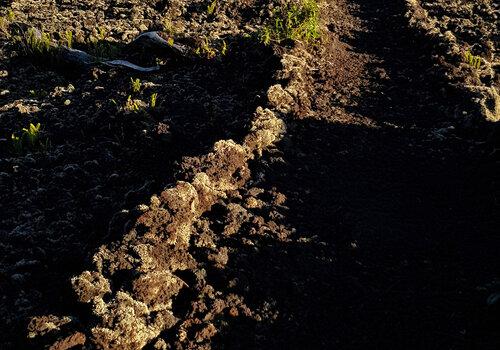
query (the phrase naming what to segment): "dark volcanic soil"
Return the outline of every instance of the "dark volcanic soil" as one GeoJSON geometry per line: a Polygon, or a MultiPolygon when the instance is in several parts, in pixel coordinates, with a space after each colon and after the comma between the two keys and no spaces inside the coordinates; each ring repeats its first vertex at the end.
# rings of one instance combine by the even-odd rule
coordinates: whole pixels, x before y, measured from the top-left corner
{"type": "Polygon", "coordinates": [[[0,231],[1,281],[0,288],[2,317],[0,342],[24,339],[27,317],[48,311],[65,313],[70,293],[68,279],[82,269],[83,264],[99,245],[114,240],[121,235],[126,222],[141,211],[134,207],[148,200],[151,195],[174,182],[182,157],[204,154],[220,139],[242,140],[247,133],[250,119],[273,80],[273,75],[279,64],[271,50],[242,38],[226,38],[231,49],[223,61],[192,60],[171,63],[153,75],[131,74],[125,71],[97,68],[87,71],[70,72],[34,62],[28,57],[2,61],[2,68],[9,73],[2,80],[2,88],[9,91],[0,101],[2,105],[0,131],[6,138],[33,123],[40,122],[43,126],[42,138],[50,140],[52,146],[46,151],[17,155],[4,138],[0,152],[0,231]],[[124,109],[128,96],[140,101],[141,111],[135,112],[124,109]],[[141,78],[142,91],[133,93],[130,78],[141,78]],[[153,108],[147,105],[152,93],[157,93],[157,106],[153,108]]]}
{"type": "MultiPolygon", "coordinates": [[[[498,164],[476,140],[483,140],[484,133],[463,128],[463,121],[455,119],[456,111],[466,110],[468,103],[442,78],[443,71],[432,65],[431,48],[425,38],[408,29],[404,17],[404,4],[400,2],[353,1],[345,6],[334,1],[325,16],[331,31],[326,46],[317,53],[312,112],[307,118],[287,119],[288,135],[277,147],[253,168],[254,176],[247,191],[257,194],[266,203],[264,209],[249,209],[250,215],[240,232],[239,242],[221,238],[216,246],[227,245],[230,252],[226,269],[209,281],[230,293],[234,291],[234,278],[243,279],[246,288],[236,289],[250,308],[258,311],[265,322],[244,324],[233,321],[217,340],[215,348],[286,349],[497,349],[499,310],[487,305],[487,297],[498,292],[499,250],[498,224],[498,164]],[[339,8],[348,11],[339,16],[339,8]],[[286,197],[286,203],[275,200],[286,197]]],[[[235,215],[228,213],[226,223],[235,215]]]]}
{"type": "MultiPolygon", "coordinates": [[[[1,61],[0,69],[10,73],[0,81],[9,94],[0,96],[1,137],[38,120],[44,124],[43,136],[53,141],[50,151],[17,157],[5,142],[0,150],[0,303],[2,314],[0,348],[73,348],[140,349],[129,340],[144,334],[147,349],[499,349],[500,304],[491,302],[500,291],[499,178],[498,150],[492,150],[491,125],[481,121],[470,97],[457,85],[464,73],[450,76],[433,41],[408,24],[405,1],[327,0],[321,3],[323,36],[320,44],[307,47],[299,43],[272,51],[241,35],[226,37],[232,48],[225,60],[187,60],[164,66],[157,74],[140,76],[144,84],[141,93],[130,93],[130,74],[97,68],[75,75],[46,69],[22,57],[1,61]],[[204,215],[188,217],[194,224],[175,228],[189,231],[188,242],[172,244],[162,225],[175,216],[183,218],[182,205],[186,200],[179,195],[179,210],[168,189],[177,180],[191,181],[200,170],[225,181],[226,172],[241,186],[230,187],[204,215]],[[236,150],[232,158],[218,164],[213,155],[204,156],[218,139],[244,140],[257,105],[272,108],[287,123],[284,139],[250,163],[251,177],[236,150]],[[267,88],[276,83],[298,87],[294,108],[278,111],[271,93],[265,98],[267,88]],[[152,92],[159,93],[159,108],[139,114],[120,109],[129,95],[147,102],[152,92]],[[284,66],[295,59],[307,63],[307,73],[281,71],[278,54],[284,66]],[[43,336],[26,342],[28,317],[43,315],[29,326],[43,336]],[[151,196],[162,205],[144,206],[151,196]],[[72,291],[69,279],[77,274],[79,278],[72,291]],[[168,327],[156,322],[169,314],[168,327]],[[63,330],[44,330],[52,322],[63,330]],[[139,322],[127,328],[128,318],[139,322]]],[[[240,14],[231,17],[236,6],[228,1],[225,23],[241,23],[268,10],[261,1],[245,1],[240,14]]],[[[480,32],[483,46],[494,35],[489,14],[480,17],[481,5],[473,11],[478,28],[472,35],[462,26],[457,37],[472,40],[480,32]]],[[[140,23],[156,20],[151,8],[176,12],[176,0],[145,5],[140,23]]],[[[206,4],[196,0],[186,7],[196,15],[184,15],[190,26],[201,18],[206,4]]],[[[499,80],[493,76],[487,83],[494,88],[499,80]]],[[[437,6],[422,2],[435,15],[437,6]]],[[[106,17],[125,19],[106,10],[106,17]]],[[[444,28],[453,28],[454,16],[444,28]]]]}

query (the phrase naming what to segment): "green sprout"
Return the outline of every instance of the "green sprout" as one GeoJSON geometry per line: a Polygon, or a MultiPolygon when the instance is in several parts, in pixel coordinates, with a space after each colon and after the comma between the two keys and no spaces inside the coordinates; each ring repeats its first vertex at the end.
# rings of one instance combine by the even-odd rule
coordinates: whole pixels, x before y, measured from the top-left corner
{"type": "Polygon", "coordinates": [[[66,43],[67,41],[67,46],[68,48],[72,48],[73,44],[73,32],[71,30],[67,30],[65,33],[66,43]]]}
{"type": "Polygon", "coordinates": [[[465,60],[468,64],[474,68],[479,69],[481,65],[481,58],[482,57],[473,55],[468,49],[465,53],[465,60]]]}
{"type": "Polygon", "coordinates": [[[271,31],[269,27],[264,27],[264,28],[261,34],[261,41],[264,45],[268,46],[271,42],[271,31]]]}
{"type": "Polygon", "coordinates": [[[106,39],[107,35],[106,29],[102,27],[98,27],[98,31],[99,37],[97,38],[101,41],[104,41],[106,39]]]}
{"type": "Polygon", "coordinates": [[[225,40],[223,40],[223,45],[221,51],[221,53],[224,57],[227,54],[228,48],[227,44],[225,40]]]}
{"type": "Polygon", "coordinates": [[[141,89],[142,84],[141,83],[140,79],[135,79],[131,78],[131,83],[132,91],[135,93],[139,93],[141,89]]]}
{"type": "Polygon", "coordinates": [[[130,111],[135,113],[139,111],[140,109],[139,103],[135,100],[133,100],[131,95],[129,95],[127,99],[127,101],[125,105],[125,110],[130,111]]]}
{"type": "Polygon", "coordinates": [[[41,125],[42,124],[38,123],[35,125],[31,123],[30,124],[28,128],[23,128],[22,130],[25,136],[26,136],[31,147],[34,147],[37,143],[39,138],[39,134],[41,125]]]}
{"type": "Polygon", "coordinates": [[[38,31],[34,28],[29,28],[24,36],[24,42],[25,50],[27,54],[38,55],[45,55],[50,53],[52,49],[51,42],[51,37],[49,33],[41,32],[38,31]]]}
{"type": "Polygon", "coordinates": [[[205,38],[195,51],[195,54],[201,57],[205,57],[209,59],[215,58],[218,52],[215,48],[212,47],[208,39],[206,38],[205,38]]]}
{"type": "Polygon", "coordinates": [[[108,35],[104,27],[98,27],[97,30],[98,33],[97,36],[92,35],[87,40],[91,47],[90,53],[97,57],[100,60],[105,59],[116,58],[119,54],[121,50],[119,45],[117,43],[106,40],[108,35]]]}
{"type": "Polygon", "coordinates": [[[212,41],[206,37],[205,37],[197,47],[194,51],[195,54],[201,58],[212,59],[216,58],[218,56],[226,56],[230,48],[225,40],[212,41]]]}
{"type": "Polygon", "coordinates": [[[215,12],[217,4],[217,0],[213,0],[207,7],[207,12],[208,16],[212,16],[215,12]]]}
{"type": "Polygon", "coordinates": [[[103,40],[98,39],[92,36],[89,40],[91,45],[91,50],[92,54],[100,59],[107,59],[118,56],[120,52],[120,47],[115,43],[103,40]]]}
{"type": "Polygon", "coordinates": [[[166,18],[165,18],[162,23],[163,27],[163,30],[167,35],[172,36],[176,34],[176,29],[174,25],[170,19],[166,18]]]}
{"type": "Polygon", "coordinates": [[[9,9],[7,13],[7,19],[11,22],[13,22],[14,21],[16,17],[15,14],[12,9],[9,9]]]}
{"type": "Polygon", "coordinates": [[[156,107],[158,94],[157,93],[153,93],[150,98],[150,108],[154,109],[156,107]]]}
{"type": "Polygon", "coordinates": [[[12,133],[11,140],[12,138],[12,143],[14,150],[17,154],[22,154],[23,149],[23,145],[22,138],[13,134],[12,133]]]}
{"type": "Polygon", "coordinates": [[[21,155],[25,149],[32,150],[40,149],[44,150],[48,148],[50,145],[48,138],[45,142],[40,141],[40,136],[41,124],[39,123],[36,124],[30,123],[28,128],[22,128],[22,135],[18,136],[14,133],[11,135],[12,145],[15,152],[21,155]]]}
{"type": "Polygon", "coordinates": [[[167,41],[168,45],[173,46],[174,44],[174,39],[170,37],[167,41]]]}

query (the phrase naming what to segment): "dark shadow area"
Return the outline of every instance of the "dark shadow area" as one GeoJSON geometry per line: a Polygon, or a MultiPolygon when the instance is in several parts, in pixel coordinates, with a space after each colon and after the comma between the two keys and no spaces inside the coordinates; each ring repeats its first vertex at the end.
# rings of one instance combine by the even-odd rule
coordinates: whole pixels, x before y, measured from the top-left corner
{"type": "Polygon", "coordinates": [[[298,230],[295,236],[310,238],[308,242],[293,241],[288,243],[262,239],[255,247],[241,244],[230,258],[230,268],[240,280],[245,280],[249,290],[240,289],[246,303],[256,307],[268,301],[278,313],[266,323],[233,323],[219,340],[224,348],[266,349],[494,349],[499,339],[495,327],[499,312],[486,304],[487,297],[496,290],[487,286],[498,277],[500,240],[498,236],[498,177],[493,171],[493,166],[472,155],[467,158],[459,146],[446,152],[446,159],[429,149],[416,150],[408,145],[416,136],[403,131],[334,125],[322,122],[297,122],[287,146],[282,147],[287,165],[272,166],[264,170],[268,187],[285,193],[288,198],[287,222],[298,230]]]}
{"type": "Polygon", "coordinates": [[[238,142],[245,135],[256,107],[261,104],[279,66],[279,62],[268,49],[241,38],[227,38],[232,50],[218,60],[192,60],[165,66],[157,73],[140,75],[124,70],[97,67],[68,76],[64,71],[50,70],[24,57],[1,63],[9,73],[1,87],[10,91],[0,99],[1,106],[11,105],[0,114],[3,143],[0,152],[0,297],[2,314],[0,342],[7,349],[25,348],[27,317],[39,314],[70,314],[79,307],[73,304],[69,278],[85,269],[89,257],[100,245],[121,238],[127,221],[134,217],[134,207],[142,203],[148,203],[150,196],[175,180],[177,165],[185,156],[196,156],[208,152],[217,140],[231,138],[238,142]],[[28,126],[30,122],[42,124],[41,137],[49,139],[52,146],[47,150],[16,154],[10,145],[10,135],[28,126]],[[140,78],[140,91],[132,91],[131,78],[140,78]],[[157,94],[156,106],[151,105],[152,94],[157,94]]]}

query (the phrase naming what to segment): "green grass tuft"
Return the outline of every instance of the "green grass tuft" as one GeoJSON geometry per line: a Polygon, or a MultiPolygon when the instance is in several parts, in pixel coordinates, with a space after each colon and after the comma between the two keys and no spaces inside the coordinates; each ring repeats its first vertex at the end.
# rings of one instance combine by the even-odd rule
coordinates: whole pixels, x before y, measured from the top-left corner
{"type": "Polygon", "coordinates": [[[150,108],[153,109],[156,107],[157,103],[157,99],[158,95],[157,93],[153,93],[150,98],[150,108]]]}
{"type": "Polygon", "coordinates": [[[298,3],[294,3],[277,9],[267,25],[263,29],[260,34],[260,39],[263,44],[268,45],[272,42],[280,43],[286,40],[302,41],[309,44],[314,42],[321,37],[319,21],[320,23],[319,8],[316,0],[302,0],[298,3]]]}
{"type": "Polygon", "coordinates": [[[142,85],[141,81],[138,77],[137,79],[130,78],[132,91],[135,93],[139,93],[141,89],[142,85]]]}
{"type": "Polygon", "coordinates": [[[464,56],[465,62],[466,62],[471,66],[476,69],[479,69],[481,66],[481,58],[482,57],[473,55],[470,51],[466,51],[464,56]]]}
{"type": "Polygon", "coordinates": [[[17,136],[15,133],[11,135],[12,146],[16,154],[22,155],[26,151],[31,150],[29,151],[47,150],[50,145],[48,139],[42,142],[40,137],[41,125],[40,123],[35,124],[31,123],[27,128],[23,128],[22,131],[21,136],[17,136]]]}
{"type": "Polygon", "coordinates": [[[89,53],[95,56],[100,60],[111,59],[115,59],[119,56],[121,52],[121,48],[119,44],[115,42],[108,40],[108,34],[104,27],[97,27],[97,36],[91,36],[87,41],[90,47],[89,53]]]}
{"type": "Polygon", "coordinates": [[[21,40],[25,50],[26,54],[30,55],[39,56],[44,56],[49,55],[52,51],[52,40],[50,34],[36,29],[32,27],[27,30],[21,40]]]}
{"type": "Polygon", "coordinates": [[[67,46],[68,48],[72,48],[73,44],[73,32],[71,30],[67,30],[65,33],[65,35],[67,46]]]}
{"type": "Polygon", "coordinates": [[[133,99],[131,95],[129,95],[125,104],[125,105],[124,109],[127,111],[136,113],[140,111],[140,106],[138,101],[133,99]]]}
{"type": "Polygon", "coordinates": [[[217,0],[213,0],[208,6],[207,4],[207,15],[210,16],[214,15],[216,10],[217,4],[217,0]]]}

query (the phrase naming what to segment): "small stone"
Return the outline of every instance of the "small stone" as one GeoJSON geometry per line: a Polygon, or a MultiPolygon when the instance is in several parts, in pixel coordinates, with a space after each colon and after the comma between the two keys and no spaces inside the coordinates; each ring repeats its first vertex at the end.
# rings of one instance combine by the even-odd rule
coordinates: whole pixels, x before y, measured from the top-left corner
{"type": "Polygon", "coordinates": [[[146,213],[149,209],[149,206],[148,206],[144,204],[140,204],[137,206],[137,210],[144,213],[145,211],[146,213]]]}
{"type": "Polygon", "coordinates": [[[71,100],[67,99],[64,101],[64,105],[67,106],[69,106],[71,104],[71,100]]]}
{"type": "Polygon", "coordinates": [[[183,342],[187,337],[187,333],[184,329],[180,329],[178,335],[178,337],[179,341],[183,342]]]}

